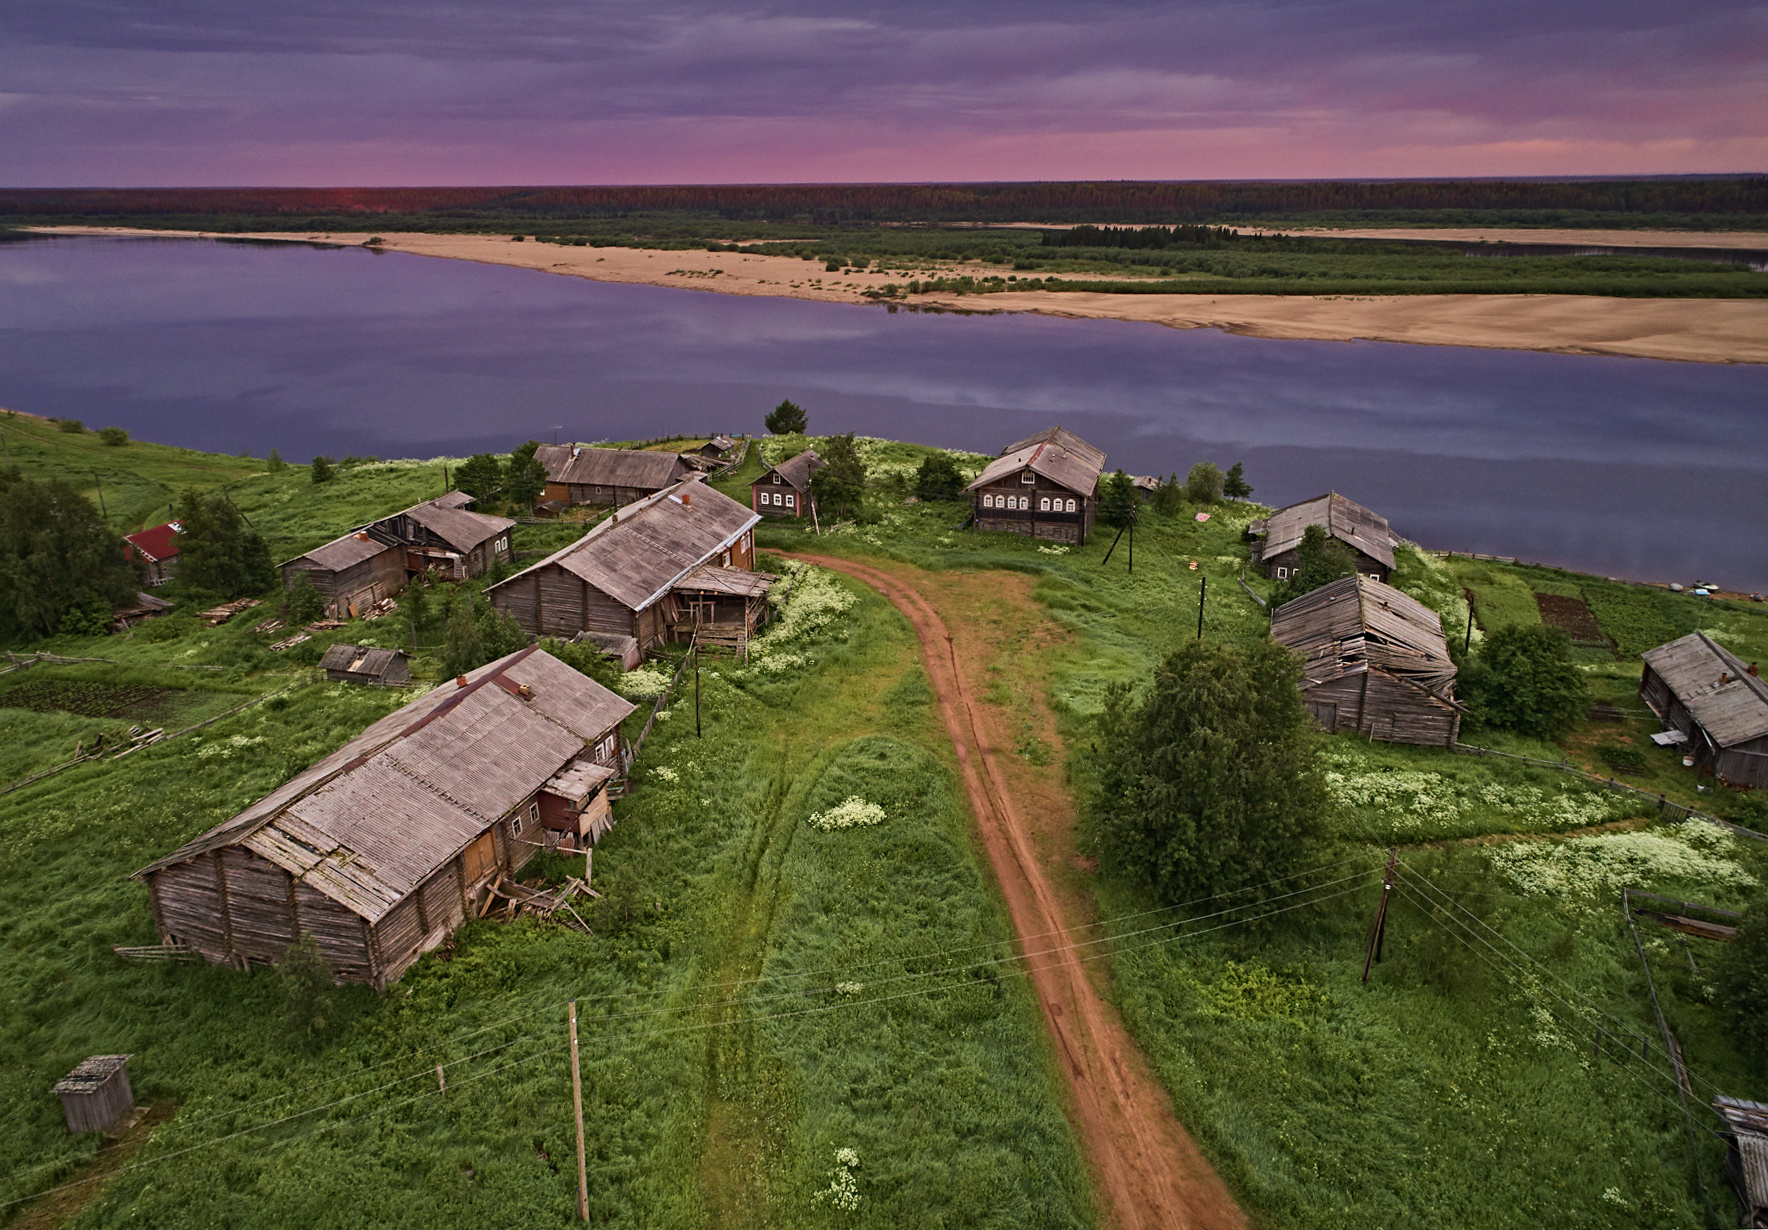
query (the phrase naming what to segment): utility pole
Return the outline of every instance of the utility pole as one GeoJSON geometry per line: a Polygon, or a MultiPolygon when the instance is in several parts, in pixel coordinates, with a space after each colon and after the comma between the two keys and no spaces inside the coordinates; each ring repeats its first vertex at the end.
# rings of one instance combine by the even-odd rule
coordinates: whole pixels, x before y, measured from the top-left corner
{"type": "Polygon", "coordinates": [[[586,1162],[583,1121],[582,1091],[579,1054],[576,1005],[574,997],[569,1003],[569,1036],[577,1152],[577,1199],[579,1216],[582,1221],[588,1222],[586,1162]]]}
{"type": "Polygon", "coordinates": [[[1398,848],[1390,847],[1376,920],[1371,935],[1362,980],[1366,986],[1373,966],[1380,958],[1384,936],[1386,916],[1390,892],[1393,885],[1398,848]]]}
{"type": "Polygon", "coordinates": [[[696,739],[702,737],[701,722],[701,704],[700,671],[698,665],[698,637],[697,630],[692,648],[695,692],[696,739]]]}
{"type": "Polygon", "coordinates": [[[1135,521],[1131,520],[1129,527],[1128,566],[1128,571],[1133,574],[1133,554],[1135,521]]]}
{"type": "Polygon", "coordinates": [[[1473,623],[1473,603],[1471,597],[1468,600],[1468,613],[1466,629],[1464,640],[1464,657],[1470,652],[1471,634],[1473,623]]]}
{"type": "Polygon", "coordinates": [[[1200,572],[1200,589],[1198,615],[1197,638],[1200,642],[1203,636],[1204,626],[1205,601],[1207,590],[1207,575],[1200,572]]]}
{"type": "Polygon", "coordinates": [[[1101,567],[1107,565],[1111,556],[1114,552],[1116,546],[1123,536],[1127,527],[1119,527],[1117,535],[1114,539],[1112,544],[1101,563],[1101,567]]]}
{"type": "Polygon", "coordinates": [[[101,515],[108,521],[108,515],[102,491],[102,484],[98,473],[95,469],[93,473],[98,496],[101,506],[101,515]]]}

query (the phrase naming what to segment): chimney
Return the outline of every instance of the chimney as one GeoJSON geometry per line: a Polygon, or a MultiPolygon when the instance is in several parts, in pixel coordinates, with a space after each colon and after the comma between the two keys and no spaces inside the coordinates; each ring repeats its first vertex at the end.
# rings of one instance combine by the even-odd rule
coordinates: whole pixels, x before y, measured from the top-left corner
{"type": "Polygon", "coordinates": [[[464,674],[456,677],[457,688],[464,688],[467,684],[467,678],[464,674]]]}
{"type": "Polygon", "coordinates": [[[1728,672],[1722,672],[1719,681],[1719,686],[1723,687],[1730,679],[1728,672]]]}
{"type": "Polygon", "coordinates": [[[1760,675],[1757,664],[1753,662],[1748,665],[1747,672],[1751,677],[1760,677],[1760,675]]]}
{"type": "Polygon", "coordinates": [[[691,507],[691,491],[684,489],[681,495],[681,502],[684,507],[691,507]]]}

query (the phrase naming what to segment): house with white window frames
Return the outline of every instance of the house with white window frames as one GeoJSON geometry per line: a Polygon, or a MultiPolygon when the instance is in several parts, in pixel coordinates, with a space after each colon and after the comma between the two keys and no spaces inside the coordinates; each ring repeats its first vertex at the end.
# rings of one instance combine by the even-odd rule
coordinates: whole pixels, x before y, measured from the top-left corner
{"type": "Polygon", "coordinates": [[[752,510],[766,516],[803,518],[812,515],[811,479],[813,475],[827,464],[812,450],[807,450],[768,469],[752,483],[752,510]]]}
{"type": "Polygon", "coordinates": [[[1096,510],[1099,479],[1104,466],[1105,454],[1058,425],[1009,446],[966,488],[973,498],[974,524],[979,531],[1015,533],[1077,545],[1084,544],[1092,526],[1096,510]]]}

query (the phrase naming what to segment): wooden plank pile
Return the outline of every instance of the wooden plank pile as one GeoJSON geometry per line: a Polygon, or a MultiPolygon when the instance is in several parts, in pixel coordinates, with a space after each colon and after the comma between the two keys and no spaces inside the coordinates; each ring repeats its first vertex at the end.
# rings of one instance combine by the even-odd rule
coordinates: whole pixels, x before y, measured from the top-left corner
{"type": "Polygon", "coordinates": [[[600,896],[579,879],[573,876],[555,890],[536,889],[501,875],[492,886],[480,913],[481,918],[489,916],[496,907],[503,921],[511,921],[524,916],[532,916],[578,930],[587,935],[594,933],[571,905],[571,898],[579,893],[591,898],[600,896]],[[499,909],[497,903],[500,899],[503,903],[499,909]]]}
{"type": "Polygon", "coordinates": [[[286,626],[283,620],[275,618],[262,621],[254,627],[253,632],[263,634],[268,634],[281,630],[286,626]]]}
{"type": "Polygon", "coordinates": [[[304,629],[308,632],[314,632],[332,630],[344,627],[346,621],[337,619],[325,618],[304,625],[304,629]]]}
{"type": "Polygon", "coordinates": [[[240,599],[199,613],[209,628],[228,623],[235,615],[262,604],[260,599],[240,599]]]}
{"type": "Polygon", "coordinates": [[[391,598],[383,598],[358,616],[365,621],[373,621],[397,609],[397,602],[391,598]]]}
{"type": "Polygon", "coordinates": [[[311,639],[310,635],[304,631],[272,644],[269,648],[273,651],[282,651],[311,639]]]}

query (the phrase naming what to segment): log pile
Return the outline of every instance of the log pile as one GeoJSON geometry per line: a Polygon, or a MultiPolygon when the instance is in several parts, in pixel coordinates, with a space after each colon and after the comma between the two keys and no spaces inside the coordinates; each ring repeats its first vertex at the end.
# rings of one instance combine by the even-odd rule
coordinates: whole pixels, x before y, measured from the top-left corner
{"type": "Polygon", "coordinates": [[[260,599],[240,599],[199,613],[209,628],[228,623],[235,615],[262,604],[260,599]]]}

